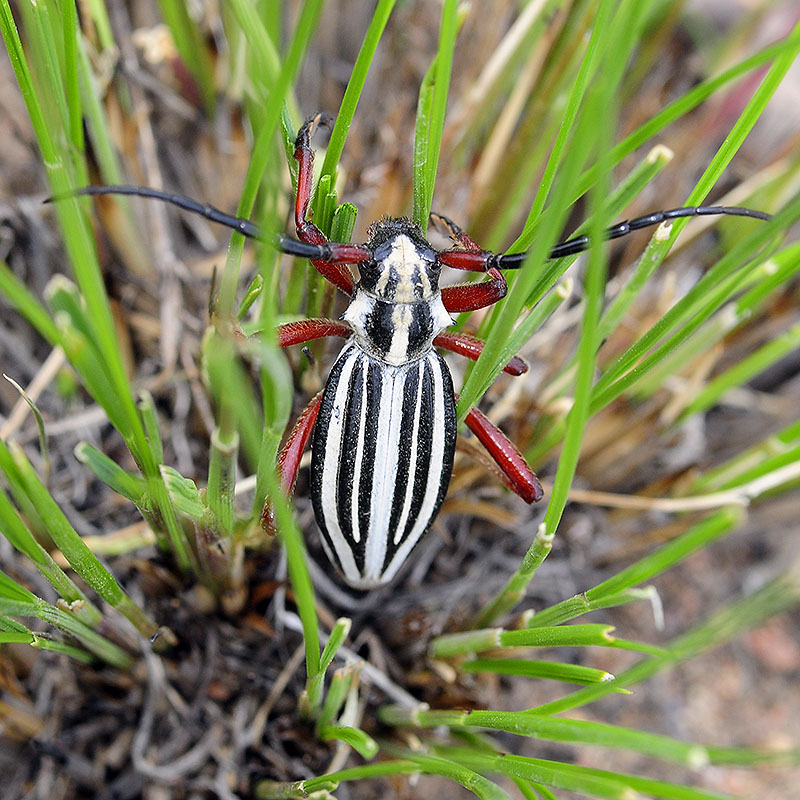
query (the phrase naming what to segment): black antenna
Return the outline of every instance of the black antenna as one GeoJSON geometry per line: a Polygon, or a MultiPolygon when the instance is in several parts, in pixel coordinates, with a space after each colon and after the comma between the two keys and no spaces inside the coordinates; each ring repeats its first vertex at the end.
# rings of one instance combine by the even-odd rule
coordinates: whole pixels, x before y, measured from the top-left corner
{"type": "MultiPolygon", "coordinates": [[[[741,207],[715,206],[690,206],[655,212],[629,220],[620,222],[607,229],[604,233],[604,239],[609,240],[620,238],[634,231],[660,224],[665,221],[686,217],[727,215],[753,218],[768,221],[772,216],[764,212],[741,207]]],[[[555,259],[577,254],[586,250],[591,246],[592,240],[585,234],[557,244],[551,249],[549,257],[555,259]]],[[[524,262],[527,256],[526,252],[497,256],[496,266],[501,269],[519,268],[524,262]]]]}
{"type": "MultiPolygon", "coordinates": [[[[318,245],[307,243],[282,235],[270,236],[259,226],[247,219],[228,214],[208,204],[202,203],[182,195],[157,190],[149,187],[128,185],[93,185],[80,188],[69,194],[48,198],[45,203],[76,196],[127,195],[156,199],[170,204],[236,231],[247,237],[270,243],[278,250],[289,255],[323,261],[331,260],[331,252],[328,244],[318,245]]],[[[613,225],[604,232],[604,239],[609,240],[620,238],[634,231],[657,225],[672,219],[701,216],[741,216],[767,221],[772,216],[764,212],[742,207],[716,206],[690,206],[658,211],[613,225]]],[[[577,254],[588,249],[593,244],[589,236],[581,235],[557,244],[551,249],[549,257],[555,259],[577,254]]],[[[518,269],[527,258],[527,252],[496,255],[492,265],[500,269],[518,269]]]]}
{"type": "Polygon", "coordinates": [[[77,196],[127,195],[155,199],[170,204],[236,231],[249,238],[272,244],[278,250],[289,255],[316,260],[330,261],[330,249],[325,245],[318,245],[302,242],[290,237],[269,235],[258,225],[247,219],[228,214],[210,205],[196,201],[188,197],[143,186],[123,185],[90,185],[66,194],[48,198],[44,202],[51,202],[77,196]]]}

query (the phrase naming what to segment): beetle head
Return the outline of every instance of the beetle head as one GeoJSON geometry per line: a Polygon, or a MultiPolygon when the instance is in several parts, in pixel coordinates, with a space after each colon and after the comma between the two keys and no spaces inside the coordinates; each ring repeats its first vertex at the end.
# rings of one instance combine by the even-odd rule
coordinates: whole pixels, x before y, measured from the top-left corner
{"type": "Polygon", "coordinates": [[[360,275],[359,284],[361,288],[380,299],[398,303],[428,301],[438,294],[438,281],[441,268],[436,259],[436,252],[424,237],[419,227],[406,218],[388,218],[372,224],[368,231],[370,238],[366,246],[373,254],[372,260],[357,264],[360,275]]]}

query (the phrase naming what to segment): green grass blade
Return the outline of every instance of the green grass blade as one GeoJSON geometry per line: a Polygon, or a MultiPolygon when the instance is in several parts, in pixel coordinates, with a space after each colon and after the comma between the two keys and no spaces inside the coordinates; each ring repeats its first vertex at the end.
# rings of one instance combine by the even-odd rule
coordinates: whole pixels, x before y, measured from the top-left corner
{"type": "MultiPolygon", "coordinates": [[[[737,527],[743,519],[742,509],[728,508],[709,516],[695,524],[677,538],[619,572],[611,578],[586,591],[582,597],[590,610],[596,607],[602,607],[605,600],[655,577],[678,563],[693,553],[708,546],[737,527]]],[[[572,600],[566,600],[534,615],[529,622],[529,626],[548,626],[559,623],[571,618],[563,613],[572,606],[572,600]]]]}
{"type": "MultiPolygon", "coordinates": [[[[67,604],[75,604],[76,613],[88,626],[95,627],[102,618],[97,608],[87,599],[85,595],[56,563],[50,555],[35,538],[12,505],[4,491],[0,490],[0,532],[14,547],[30,559],[67,604]]],[[[7,476],[6,460],[8,452],[0,442],[0,467],[7,476]]]]}
{"type": "Polygon", "coordinates": [[[655,797],[671,800],[719,800],[728,796],[636,776],[541,759],[505,754],[492,755],[465,748],[441,747],[436,751],[473,769],[503,775],[510,778],[518,778],[599,798],[612,798],[620,800],[632,800],[636,798],[655,797]]]}
{"type": "Polygon", "coordinates": [[[0,615],[13,617],[17,616],[38,618],[73,636],[88,650],[111,665],[124,670],[132,665],[132,658],[120,648],[102,635],[98,634],[72,614],[48,603],[40,599],[0,571],[0,615]]]}
{"type": "Polygon", "coordinates": [[[609,2],[601,2],[595,19],[591,37],[577,77],[572,86],[557,137],[552,149],[535,198],[521,233],[507,252],[521,252],[531,245],[533,233],[533,225],[541,216],[553,185],[556,173],[564,155],[568,141],[573,134],[579,109],[583,103],[586,92],[592,78],[610,41],[609,33],[613,18],[614,4],[609,2]]]}
{"type": "Polygon", "coordinates": [[[800,460],[800,420],[789,425],[779,432],[766,438],[760,443],[743,451],[716,468],[708,471],[694,482],[689,490],[691,494],[726,490],[746,483],[776,469],[800,460]]]}
{"type": "MultiPolygon", "coordinates": [[[[800,217],[800,198],[796,198],[792,203],[776,215],[773,220],[754,230],[737,246],[730,251],[674,306],[665,314],[605,372],[595,385],[592,412],[596,412],[633,385],[641,374],[645,373],[688,337],[725,302],[737,292],[751,275],[751,269],[738,267],[747,255],[754,253],[773,233],[800,217]],[[636,362],[671,330],[683,324],[670,339],[637,364],[636,362]]],[[[650,243],[654,251],[661,248],[661,243],[650,243]]]]}
{"type": "MultiPolygon", "coordinates": [[[[700,82],[683,96],[670,103],[622,141],[613,147],[609,154],[612,163],[617,164],[674,122],[685,116],[722,88],[748,75],[774,59],[792,50],[796,44],[790,36],[782,41],[769,45],[724,71],[718,75],[700,82]]],[[[593,166],[575,183],[572,196],[573,202],[586,193],[597,180],[598,166],[593,166]]]]}
{"type": "Polygon", "coordinates": [[[480,752],[471,748],[441,747],[436,750],[456,762],[477,771],[494,773],[511,778],[518,778],[599,798],[607,798],[611,800],[644,800],[637,794],[632,794],[624,776],[613,773],[603,773],[554,761],[521,757],[510,754],[493,754],[480,752]]]}
{"type": "Polygon", "coordinates": [[[186,4],[180,0],[158,0],[162,15],[170,30],[178,52],[197,82],[202,96],[206,113],[213,119],[215,110],[213,65],[209,57],[200,31],[190,15],[186,4]]]}
{"type": "MultiPolygon", "coordinates": [[[[321,177],[331,175],[332,186],[336,186],[336,171],[344,146],[349,128],[353,119],[369,69],[391,13],[395,5],[395,0],[378,0],[370,21],[340,104],[323,163],[321,177]]],[[[333,236],[334,241],[347,241],[350,239],[343,239],[333,236]]]]}
{"type": "Polygon", "coordinates": [[[800,346],[800,324],[793,326],[769,342],[711,381],[697,394],[680,415],[679,420],[696,413],[706,411],[722,399],[724,394],[734,388],[743,385],[800,346]]]}
{"type": "Polygon", "coordinates": [[[790,571],[774,580],[756,592],[735,602],[686,633],[675,638],[663,648],[660,654],[644,659],[627,670],[617,675],[615,680],[606,684],[586,687],[556,701],[537,707],[536,713],[552,715],[593,702],[619,687],[627,688],[642,682],[663,670],[694,657],[701,653],[716,647],[776,614],[800,603],[800,578],[796,572],[790,571]]]}
{"type": "Polygon", "coordinates": [[[239,437],[235,431],[228,441],[223,441],[220,429],[216,428],[212,433],[211,440],[207,499],[209,507],[214,514],[223,533],[230,537],[234,531],[234,494],[239,437]]]}
{"type": "Polygon", "coordinates": [[[613,626],[601,624],[583,624],[566,626],[546,627],[518,630],[506,630],[499,628],[463,632],[439,636],[432,641],[430,647],[431,656],[435,658],[445,658],[507,647],[536,647],[581,646],[595,645],[608,646],[614,644],[614,637],[610,636],[613,626]]]}
{"type": "Polygon", "coordinates": [[[363,731],[359,729],[341,725],[326,725],[320,727],[318,734],[323,741],[341,741],[348,745],[361,755],[364,759],[371,759],[378,753],[379,747],[376,741],[363,731]]]}
{"type": "Polygon", "coordinates": [[[38,632],[33,632],[14,620],[4,617],[0,617],[0,644],[7,643],[21,643],[28,644],[35,648],[65,654],[83,663],[91,663],[93,657],[84,650],[50,638],[45,634],[38,632]]]}
{"type": "Polygon", "coordinates": [[[41,336],[54,346],[58,344],[60,336],[56,326],[45,308],[13,273],[5,262],[0,261],[0,291],[14,308],[34,327],[41,336]]]}
{"type": "Polygon", "coordinates": [[[97,593],[106,602],[125,616],[145,638],[152,638],[160,629],[133,601],[87,546],[71,525],[47,489],[41,482],[32,466],[18,446],[12,444],[9,448],[19,475],[21,487],[46,526],[47,531],[72,567],[97,593]]]}
{"type": "Polygon", "coordinates": [[[613,675],[603,670],[593,668],[580,665],[537,660],[488,658],[479,658],[466,661],[459,666],[463,672],[472,673],[488,673],[508,675],[516,675],[521,677],[554,680],[563,682],[587,685],[604,682],[612,679],[613,675]]]}
{"type": "Polygon", "coordinates": [[[321,654],[319,672],[308,682],[307,691],[309,714],[316,715],[322,702],[323,683],[326,671],[332,662],[336,654],[349,634],[351,623],[350,618],[339,618],[334,625],[328,640],[321,654]]]}
{"type": "Polygon", "coordinates": [[[511,577],[501,592],[484,605],[471,622],[470,627],[477,629],[484,628],[489,625],[500,616],[508,611],[524,596],[525,590],[529,582],[529,577],[533,575],[551,551],[555,533],[547,531],[544,525],[540,525],[533,542],[529,548],[515,573],[511,577]]]}
{"type": "Polygon", "coordinates": [[[139,506],[146,505],[146,482],[137,474],[131,473],[125,470],[109,457],[87,442],[80,442],[73,451],[77,460],[88,467],[93,473],[97,477],[116,492],[139,506]]]}
{"type": "Polygon", "coordinates": [[[358,674],[358,668],[353,665],[334,670],[327,693],[317,719],[317,730],[323,726],[331,724],[339,713],[358,674]]]}
{"type": "MultiPolygon", "coordinates": [[[[309,0],[303,7],[285,57],[282,63],[277,77],[271,86],[263,120],[259,129],[236,213],[239,217],[250,217],[254,208],[256,194],[270,159],[273,154],[273,138],[278,128],[285,99],[299,69],[301,60],[319,20],[322,8],[322,0],[309,0]]],[[[225,317],[232,316],[244,241],[244,237],[234,232],[221,278],[219,300],[219,311],[225,317]]],[[[234,0],[230,6],[239,16],[243,31],[248,35],[264,29],[258,18],[250,19],[250,5],[242,0],[234,0]]],[[[269,51],[272,47],[271,40],[264,30],[264,35],[257,43],[269,51]]],[[[268,328],[275,327],[270,318],[268,328]]],[[[265,283],[270,284],[269,277],[265,275],[265,283]]]]}
{"type": "Polygon", "coordinates": [[[561,624],[591,611],[615,607],[645,600],[649,600],[655,604],[659,603],[651,586],[640,589],[633,588],[623,590],[618,593],[609,592],[597,597],[588,598],[586,593],[579,594],[558,603],[550,607],[534,613],[528,610],[523,616],[524,624],[528,627],[535,627],[539,625],[554,625],[561,624]]]}
{"type": "Polygon", "coordinates": [[[437,54],[422,83],[418,104],[414,151],[414,183],[412,219],[424,232],[427,228],[432,203],[439,158],[452,66],[454,48],[459,25],[457,0],[443,0],[437,54]]]}
{"type": "Polygon", "coordinates": [[[421,773],[440,775],[458,783],[482,800],[510,800],[509,795],[499,786],[470,768],[453,760],[436,755],[428,755],[390,743],[382,743],[381,750],[391,756],[415,763],[421,773]]]}
{"type": "Polygon", "coordinates": [[[391,707],[381,710],[380,717],[387,725],[412,725],[425,728],[447,726],[456,730],[462,727],[507,732],[530,738],[627,750],[696,769],[705,767],[712,763],[739,764],[743,765],[771,762],[789,763],[798,758],[798,751],[757,752],[748,748],[724,747],[709,747],[679,740],[671,737],[599,722],[548,717],[524,711],[510,712],[476,710],[458,712],[397,709],[391,707]]]}

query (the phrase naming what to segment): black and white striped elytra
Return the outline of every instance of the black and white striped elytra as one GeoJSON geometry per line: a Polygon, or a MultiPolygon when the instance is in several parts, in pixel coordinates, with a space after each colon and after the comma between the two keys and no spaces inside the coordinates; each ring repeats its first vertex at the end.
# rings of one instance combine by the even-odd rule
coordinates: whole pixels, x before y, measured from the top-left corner
{"type": "Polygon", "coordinates": [[[354,331],[329,374],[312,436],[311,493],[314,510],[327,553],[353,588],[367,589],[389,581],[430,526],[446,494],[451,475],[456,436],[455,402],[451,377],[445,362],[432,347],[433,339],[453,322],[442,302],[438,282],[440,268],[431,249],[416,226],[406,220],[386,220],[373,227],[369,247],[375,254],[374,260],[360,264],[354,297],[342,318],[354,331]]]}
{"type": "Polygon", "coordinates": [[[451,376],[443,359],[432,348],[421,357],[400,365],[385,364],[363,351],[354,336],[335,363],[325,389],[312,438],[311,498],[327,554],[353,588],[367,589],[390,581],[414,546],[428,530],[445,497],[451,475],[456,436],[456,413],[451,376]]]}

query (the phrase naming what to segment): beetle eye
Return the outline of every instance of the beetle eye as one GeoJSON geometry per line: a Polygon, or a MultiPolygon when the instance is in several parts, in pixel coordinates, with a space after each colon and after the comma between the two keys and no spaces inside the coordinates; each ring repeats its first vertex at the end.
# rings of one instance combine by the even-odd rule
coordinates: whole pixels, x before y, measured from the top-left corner
{"type": "Polygon", "coordinates": [[[374,249],[374,256],[375,262],[380,262],[386,260],[389,256],[394,245],[394,241],[386,241],[374,249]]]}

